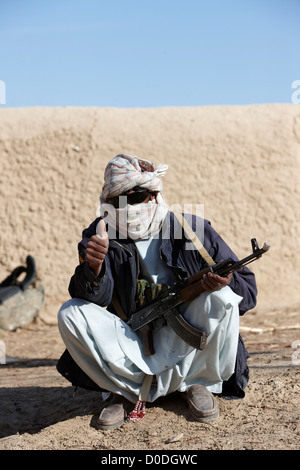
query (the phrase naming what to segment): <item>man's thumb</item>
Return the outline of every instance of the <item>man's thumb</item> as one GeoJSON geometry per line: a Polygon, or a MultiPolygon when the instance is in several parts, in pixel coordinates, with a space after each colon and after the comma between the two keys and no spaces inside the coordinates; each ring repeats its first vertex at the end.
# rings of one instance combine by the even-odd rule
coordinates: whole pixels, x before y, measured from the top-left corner
{"type": "Polygon", "coordinates": [[[106,229],[106,225],[103,219],[101,219],[97,225],[96,230],[96,234],[102,238],[107,238],[108,236],[106,229]]]}

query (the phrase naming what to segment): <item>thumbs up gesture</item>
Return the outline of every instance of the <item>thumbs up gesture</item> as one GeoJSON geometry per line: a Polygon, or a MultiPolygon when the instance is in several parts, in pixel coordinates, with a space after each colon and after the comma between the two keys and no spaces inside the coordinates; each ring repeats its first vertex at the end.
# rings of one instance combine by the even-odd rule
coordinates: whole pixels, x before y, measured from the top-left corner
{"type": "Polygon", "coordinates": [[[98,224],[96,228],[96,235],[92,236],[86,247],[86,255],[85,259],[88,263],[91,269],[94,273],[97,278],[100,274],[102,265],[109,247],[109,240],[108,235],[106,231],[106,227],[105,223],[103,219],[101,219],[98,224]]]}

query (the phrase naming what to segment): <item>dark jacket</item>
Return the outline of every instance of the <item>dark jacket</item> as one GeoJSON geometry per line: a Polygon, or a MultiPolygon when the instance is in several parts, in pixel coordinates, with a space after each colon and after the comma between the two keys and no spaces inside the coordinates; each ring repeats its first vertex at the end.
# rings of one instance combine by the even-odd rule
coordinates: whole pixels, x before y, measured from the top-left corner
{"type": "MultiPolygon", "coordinates": [[[[128,319],[134,311],[135,306],[136,283],[139,272],[139,265],[134,242],[129,239],[120,239],[116,237],[114,240],[110,239],[108,251],[99,278],[95,278],[86,261],[81,262],[77,267],[70,281],[69,290],[71,297],[78,297],[108,308],[108,310],[113,312],[112,299],[113,295],[117,297],[128,319]]],[[[164,223],[163,232],[169,235],[162,238],[160,253],[163,261],[177,272],[178,276],[183,279],[204,268],[206,263],[197,250],[186,250],[186,239],[183,231],[173,214],[170,212],[164,223]]],[[[184,215],[194,230],[200,227],[204,227],[204,246],[215,262],[230,258],[234,261],[239,260],[229,247],[212,227],[209,221],[197,218],[192,215],[184,215]]],[[[230,285],[233,291],[244,298],[239,306],[240,315],[255,307],[257,291],[254,274],[247,268],[243,268],[242,272],[234,273],[230,285]]],[[[244,389],[248,381],[248,368],[246,360],[248,356],[240,336],[235,373],[228,382],[224,383],[223,394],[239,397],[244,397],[244,389]]],[[[88,228],[83,231],[82,239],[78,246],[79,256],[84,261],[86,245],[91,236],[95,234],[99,217],[88,228]]]]}

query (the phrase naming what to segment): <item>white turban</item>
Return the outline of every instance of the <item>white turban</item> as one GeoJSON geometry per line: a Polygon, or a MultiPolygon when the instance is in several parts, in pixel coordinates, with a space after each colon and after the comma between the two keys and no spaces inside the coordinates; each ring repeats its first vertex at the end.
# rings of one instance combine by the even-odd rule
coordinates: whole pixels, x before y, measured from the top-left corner
{"type": "Polygon", "coordinates": [[[106,202],[108,198],[118,196],[128,191],[136,186],[159,192],[162,190],[162,183],[161,179],[165,174],[168,167],[167,165],[163,164],[158,165],[156,170],[151,162],[137,157],[123,154],[119,154],[110,161],[107,165],[104,176],[104,183],[100,199],[102,202],[106,202]]]}
{"type": "Polygon", "coordinates": [[[161,193],[162,187],[162,183],[161,178],[164,176],[168,166],[163,164],[158,165],[156,170],[151,162],[132,155],[119,154],[108,163],[105,171],[104,182],[100,199],[100,216],[105,217],[109,228],[117,230],[122,238],[130,237],[135,240],[146,238],[157,234],[168,211],[168,208],[161,193]],[[142,203],[119,208],[115,208],[106,201],[110,198],[115,197],[124,193],[137,186],[157,193],[155,200],[152,200],[147,203],[142,203]]]}

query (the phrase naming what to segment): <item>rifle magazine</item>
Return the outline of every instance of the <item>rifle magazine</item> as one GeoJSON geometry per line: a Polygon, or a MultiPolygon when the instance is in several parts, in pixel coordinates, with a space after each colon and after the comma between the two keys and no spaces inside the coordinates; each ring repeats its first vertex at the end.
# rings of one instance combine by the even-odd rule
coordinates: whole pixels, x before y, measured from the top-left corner
{"type": "Polygon", "coordinates": [[[178,310],[174,310],[169,314],[167,316],[167,322],[176,333],[188,344],[194,348],[200,350],[204,350],[206,346],[207,336],[207,332],[200,330],[194,326],[189,323],[181,314],[178,310]]]}

